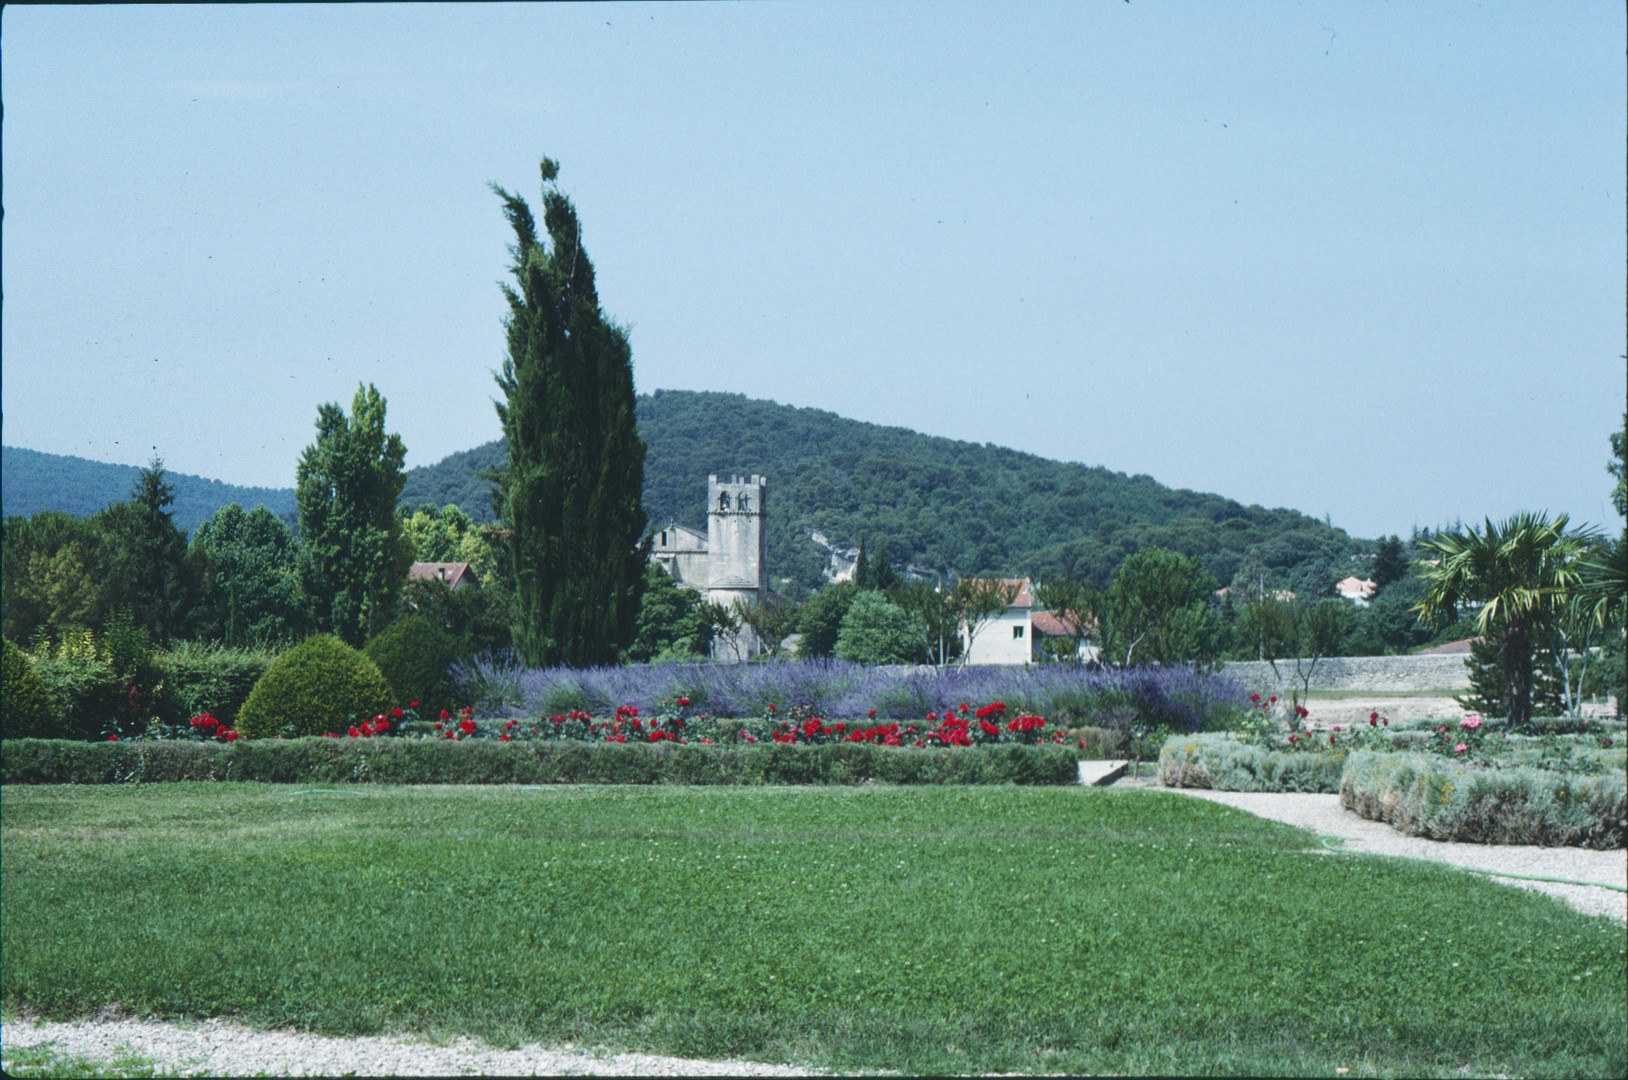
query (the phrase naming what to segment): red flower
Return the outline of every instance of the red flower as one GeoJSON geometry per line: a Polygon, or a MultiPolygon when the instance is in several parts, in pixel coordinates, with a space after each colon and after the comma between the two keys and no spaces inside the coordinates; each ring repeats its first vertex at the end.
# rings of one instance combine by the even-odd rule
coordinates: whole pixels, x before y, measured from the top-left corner
{"type": "Polygon", "coordinates": [[[220,732],[221,737],[229,742],[238,739],[240,734],[233,730],[225,729],[220,732]]]}
{"type": "Polygon", "coordinates": [[[516,726],[517,722],[514,718],[505,723],[504,727],[506,731],[510,730],[516,726]]]}
{"type": "Polygon", "coordinates": [[[877,713],[877,709],[871,709],[867,714],[867,718],[874,719],[877,713]]]}
{"type": "MultiPolygon", "coordinates": [[[[439,731],[443,729],[444,723],[437,721],[434,726],[435,730],[439,731]]],[[[443,717],[447,716],[443,710],[443,717]]]]}
{"type": "Polygon", "coordinates": [[[1269,698],[1271,703],[1274,703],[1279,699],[1274,695],[1269,698]]]}
{"type": "Polygon", "coordinates": [[[935,722],[938,718],[936,712],[931,711],[927,714],[926,719],[930,722],[935,722]]]}
{"type": "Polygon", "coordinates": [[[777,705],[772,703],[768,706],[768,710],[771,715],[777,713],[777,705]]]}
{"type": "Polygon", "coordinates": [[[459,725],[462,732],[467,735],[475,733],[476,725],[474,721],[469,719],[464,719],[459,725]]]}
{"type": "Polygon", "coordinates": [[[390,725],[387,720],[381,719],[375,723],[374,728],[375,733],[381,733],[389,729],[390,725]]]}
{"type": "Polygon", "coordinates": [[[500,736],[498,741],[503,742],[511,741],[510,736],[507,734],[500,735],[500,736]]]}
{"type": "Polygon", "coordinates": [[[360,733],[357,727],[351,726],[348,730],[348,736],[354,738],[359,737],[360,733]]]}
{"type": "Polygon", "coordinates": [[[689,707],[691,703],[690,698],[682,696],[677,699],[677,705],[680,707],[689,707]]]}
{"type": "MultiPolygon", "coordinates": [[[[392,709],[390,716],[391,719],[400,719],[403,715],[403,708],[397,707],[392,709]]],[[[416,702],[412,704],[416,707],[416,702]]]]}
{"type": "Polygon", "coordinates": [[[420,702],[415,700],[414,701],[410,701],[409,706],[411,708],[416,709],[420,707],[420,702]]]}
{"type": "Polygon", "coordinates": [[[445,709],[441,709],[439,716],[439,720],[444,722],[450,718],[450,713],[445,709]]]}
{"type": "Polygon", "coordinates": [[[1257,692],[1256,694],[1251,694],[1250,700],[1254,702],[1260,702],[1260,696],[1257,692]]]}
{"type": "Polygon", "coordinates": [[[109,741],[114,742],[118,741],[118,736],[115,734],[109,736],[109,741]]]}

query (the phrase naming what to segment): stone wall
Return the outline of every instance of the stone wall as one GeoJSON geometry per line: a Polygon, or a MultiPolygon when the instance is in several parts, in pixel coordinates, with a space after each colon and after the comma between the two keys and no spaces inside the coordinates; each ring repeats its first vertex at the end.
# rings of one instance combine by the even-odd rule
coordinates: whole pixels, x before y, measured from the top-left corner
{"type": "MultiPolygon", "coordinates": [[[[1382,692],[1450,695],[1466,692],[1470,686],[1465,654],[1380,657],[1325,657],[1317,661],[1310,686],[1311,690],[1382,692]]],[[[1250,691],[1283,696],[1292,685],[1298,685],[1295,673],[1295,661],[1277,661],[1277,678],[1266,661],[1230,662],[1223,665],[1222,674],[1246,686],[1250,691]]]]}

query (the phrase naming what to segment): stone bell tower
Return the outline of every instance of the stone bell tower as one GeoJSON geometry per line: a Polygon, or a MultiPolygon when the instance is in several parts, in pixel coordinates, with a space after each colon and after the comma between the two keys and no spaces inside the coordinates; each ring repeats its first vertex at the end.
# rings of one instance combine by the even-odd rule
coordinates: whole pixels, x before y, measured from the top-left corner
{"type": "Polygon", "coordinates": [[[708,579],[706,583],[706,598],[727,608],[738,598],[754,608],[763,598],[765,589],[766,539],[763,527],[767,483],[764,477],[753,474],[748,480],[736,475],[726,482],[713,475],[708,477],[708,579]]]}

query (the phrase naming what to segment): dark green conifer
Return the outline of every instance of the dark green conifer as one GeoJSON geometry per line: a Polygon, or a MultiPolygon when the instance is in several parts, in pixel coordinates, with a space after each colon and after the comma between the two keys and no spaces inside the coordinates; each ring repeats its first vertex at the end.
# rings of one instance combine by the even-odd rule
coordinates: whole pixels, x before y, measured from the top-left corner
{"type": "Polygon", "coordinates": [[[649,549],[641,497],[645,446],[637,433],[630,347],[624,330],[609,321],[600,308],[575,209],[555,183],[559,167],[546,157],[542,162],[544,243],[526,201],[493,184],[517,240],[511,248],[513,283],[502,286],[511,310],[506,321],[508,353],[497,379],[505,397],[496,406],[507,442],[507,458],[495,498],[507,531],[506,556],[516,595],[515,647],[528,664],[585,666],[615,663],[633,639],[649,549]]]}

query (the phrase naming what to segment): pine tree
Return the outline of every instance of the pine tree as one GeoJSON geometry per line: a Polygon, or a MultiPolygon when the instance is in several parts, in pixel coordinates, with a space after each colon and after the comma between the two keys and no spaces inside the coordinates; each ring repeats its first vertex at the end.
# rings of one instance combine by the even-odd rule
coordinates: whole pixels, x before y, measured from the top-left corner
{"type": "Polygon", "coordinates": [[[1400,538],[1394,534],[1389,536],[1380,538],[1368,578],[1373,581],[1376,591],[1406,576],[1408,567],[1400,538]]]}
{"type": "Polygon", "coordinates": [[[516,594],[515,646],[527,664],[585,666],[616,663],[634,638],[649,551],[642,492],[645,445],[636,432],[631,352],[625,331],[609,322],[599,306],[592,265],[583,248],[575,208],[555,183],[559,166],[542,159],[544,244],[526,201],[492,184],[517,239],[511,250],[513,283],[502,286],[511,311],[506,321],[508,353],[497,381],[505,396],[496,406],[507,442],[507,458],[495,498],[508,533],[506,555],[516,594]]]}
{"type": "Polygon", "coordinates": [[[890,560],[885,539],[878,542],[875,555],[869,560],[868,571],[868,581],[860,583],[863,589],[886,592],[899,586],[901,581],[890,560]]]}
{"type": "Polygon", "coordinates": [[[123,527],[115,529],[121,557],[130,565],[130,600],[136,625],[146,628],[156,643],[164,644],[181,632],[196,584],[187,562],[187,535],[175,525],[172,508],[175,498],[175,487],[167,482],[163,460],[155,455],[140,473],[130,492],[130,504],[134,513],[117,519],[123,527]]]}

